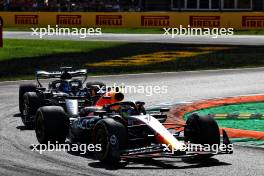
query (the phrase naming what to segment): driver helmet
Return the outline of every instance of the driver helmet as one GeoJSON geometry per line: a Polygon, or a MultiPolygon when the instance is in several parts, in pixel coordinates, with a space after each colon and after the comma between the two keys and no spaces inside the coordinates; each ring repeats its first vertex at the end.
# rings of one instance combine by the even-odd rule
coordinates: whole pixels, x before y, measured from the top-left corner
{"type": "Polygon", "coordinates": [[[70,92],[71,90],[70,84],[68,82],[64,81],[62,83],[61,81],[60,87],[60,91],[65,92],[70,92]]]}
{"type": "Polygon", "coordinates": [[[121,116],[125,118],[127,118],[131,115],[135,114],[135,109],[133,107],[129,106],[124,106],[126,107],[121,107],[120,112],[121,116]]]}

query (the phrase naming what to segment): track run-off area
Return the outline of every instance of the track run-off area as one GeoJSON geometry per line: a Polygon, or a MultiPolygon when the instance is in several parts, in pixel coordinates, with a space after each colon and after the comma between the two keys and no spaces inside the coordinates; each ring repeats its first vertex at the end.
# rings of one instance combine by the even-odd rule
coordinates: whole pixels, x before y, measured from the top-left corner
{"type": "Polygon", "coordinates": [[[244,35],[222,36],[218,36],[217,38],[213,38],[213,36],[185,36],[183,35],[179,36],[175,36],[173,39],[170,35],[156,34],[126,34],[104,33],[101,35],[92,35],[85,38],[79,38],[82,36],[74,35],[49,35],[51,36],[46,35],[41,38],[37,35],[32,35],[32,32],[21,31],[17,31],[11,32],[12,31],[7,31],[3,33],[3,38],[10,39],[23,39],[46,40],[64,40],[87,41],[116,41],[121,42],[144,43],[166,43],[189,44],[202,44],[225,45],[264,45],[264,36],[258,35],[244,35]]]}

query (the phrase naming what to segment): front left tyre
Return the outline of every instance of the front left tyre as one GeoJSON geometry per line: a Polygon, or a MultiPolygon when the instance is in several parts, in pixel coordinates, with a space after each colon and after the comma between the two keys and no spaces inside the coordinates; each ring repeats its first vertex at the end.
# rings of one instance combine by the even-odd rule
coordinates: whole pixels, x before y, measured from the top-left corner
{"type": "MultiPolygon", "coordinates": [[[[186,124],[184,130],[184,134],[185,142],[193,144],[200,144],[203,146],[207,145],[208,147],[209,145],[212,150],[212,147],[219,147],[220,143],[220,132],[219,127],[217,123],[213,117],[209,115],[205,116],[198,116],[200,115],[194,113],[189,116],[186,122],[186,124]]],[[[203,155],[198,155],[194,158],[199,159],[207,159],[213,156],[212,154],[201,154],[203,155]]]]}

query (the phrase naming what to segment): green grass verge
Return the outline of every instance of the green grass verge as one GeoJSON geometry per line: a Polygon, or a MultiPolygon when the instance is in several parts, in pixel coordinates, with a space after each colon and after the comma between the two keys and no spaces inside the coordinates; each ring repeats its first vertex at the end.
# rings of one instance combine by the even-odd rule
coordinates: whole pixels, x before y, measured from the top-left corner
{"type": "MultiPolygon", "coordinates": [[[[120,45],[120,43],[106,42],[90,42],[68,41],[63,41],[41,40],[25,40],[9,39],[5,39],[4,42],[4,48],[0,50],[0,61],[25,58],[31,57],[29,58],[36,57],[54,55],[54,54],[63,55],[63,53],[84,53],[92,51],[92,50],[100,48],[101,49],[112,47],[120,45]]],[[[61,58],[56,58],[59,59],[61,58]]]]}
{"type": "MultiPolygon", "coordinates": [[[[102,32],[105,33],[116,33],[133,34],[163,34],[164,32],[164,30],[159,28],[102,28],[102,32]]],[[[234,33],[236,35],[264,35],[264,29],[261,29],[257,30],[235,30],[234,33]]],[[[28,27],[7,27],[3,29],[5,30],[3,31],[33,31],[28,27]]]]}
{"type": "Polygon", "coordinates": [[[33,78],[35,69],[41,69],[54,70],[61,66],[72,66],[76,68],[89,68],[89,75],[108,74],[136,73],[147,72],[176,71],[194,70],[224,68],[255,67],[264,66],[264,46],[234,46],[230,47],[198,45],[167,44],[149,43],[135,43],[113,42],[68,41],[38,40],[26,40],[4,39],[4,48],[0,49],[0,80],[8,80],[26,78],[33,78]]]}
{"type": "Polygon", "coordinates": [[[261,30],[242,30],[234,31],[234,34],[237,35],[264,35],[264,29],[259,29],[261,30]]]}

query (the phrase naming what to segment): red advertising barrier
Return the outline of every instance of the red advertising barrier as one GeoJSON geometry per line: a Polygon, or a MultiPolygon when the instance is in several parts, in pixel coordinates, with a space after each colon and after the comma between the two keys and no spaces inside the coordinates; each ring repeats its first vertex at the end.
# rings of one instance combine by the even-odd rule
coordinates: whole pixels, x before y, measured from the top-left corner
{"type": "Polygon", "coordinates": [[[0,47],[3,47],[3,20],[1,16],[0,19],[0,47]]]}

